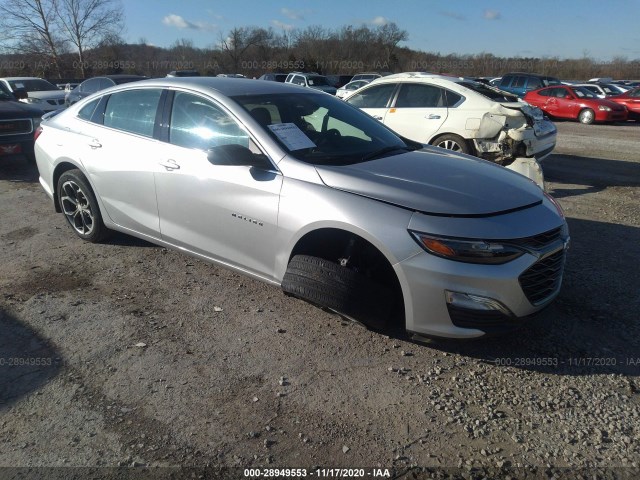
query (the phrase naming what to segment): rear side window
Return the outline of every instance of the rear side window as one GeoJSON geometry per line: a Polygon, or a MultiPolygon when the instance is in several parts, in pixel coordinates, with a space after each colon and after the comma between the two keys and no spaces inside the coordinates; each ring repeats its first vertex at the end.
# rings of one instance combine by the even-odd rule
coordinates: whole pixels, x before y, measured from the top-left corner
{"type": "Polygon", "coordinates": [[[396,108],[440,108],[445,106],[444,95],[443,90],[436,86],[421,84],[401,84],[400,89],[395,105],[396,108]]]}
{"type": "Polygon", "coordinates": [[[160,89],[142,89],[138,90],[131,90],[115,93],[111,95],[107,103],[104,116],[104,125],[113,128],[149,137],[153,136],[154,127],[160,98],[162,93],[160,89]]]}
{"type": "Polygon", "coordinates": [[[169,142],[182,147],[206,150],[220,145],[235,144],[249,147],[249,135],[229,115],[211,101],[189,93],[176,92],[173,103],[169,131],[169,142]]]}
{"type": "Polygon", "coordinates": [[[368,88],[362,92],[351,97],[348,101],[351,105],[360,108],[386,108],[389,102],[390,98],[396,87],[396,84],[391,83],[389,84],[379,85],[368,88]]]}
{"type": "Polygon", "coordinates": [[[554,96],[553,94],[553,90],[555,89],[545,89],[538,92],[538,95],[547,97],[554,96]]]}
{"type": "Polygon", "coordinates": [[[97,106],[100,101],[100,98],[92,101],[87,104],[81,108],[78,112],[77,117],[91,122],[91,118],[97,106]]]}

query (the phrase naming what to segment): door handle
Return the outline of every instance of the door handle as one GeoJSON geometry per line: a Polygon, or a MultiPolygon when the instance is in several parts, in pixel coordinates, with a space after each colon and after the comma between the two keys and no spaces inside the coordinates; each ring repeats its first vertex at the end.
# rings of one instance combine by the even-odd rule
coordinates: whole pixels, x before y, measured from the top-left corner
{"type": "Polygon", "coordinates": [[[383,119],[383,117],[381,116],[374,115],[373,118],[377,120],[382,121],[383,119]]]}
{"type": "Polygon", "coordinates": [[[94,149],[101,148],[102,146],[102,144],[95,138],[91,140],[89,144],[90,148],[94,149]]]}
{"type": "Polygon", "coordinates": [[[430,114],[426,116],[425,117],[425,118],[430,119],[439,119],[442,117],[439,115],[434,114],[430,114]]]}
{"type": "Polygon", "coordinates": [[[159,162],[159,166],[160,165],[166,169],[167,171],[171,171],[180,169],[180,165],[174,160],[170,159],[162,162],[159,162]]]}

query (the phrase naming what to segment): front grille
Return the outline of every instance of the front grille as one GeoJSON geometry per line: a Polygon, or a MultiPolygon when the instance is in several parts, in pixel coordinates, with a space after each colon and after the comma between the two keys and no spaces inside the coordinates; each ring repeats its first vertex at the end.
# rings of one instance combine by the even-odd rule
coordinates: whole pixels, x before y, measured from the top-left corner
{"type": "Polygon", "coordinates": [[[33,128],[31,119],[15,119],[13,120],[0,120],[0,136],[18,135],[23,134],[28,134],[32,132],[33,128]]]}
{"type": "Polygon", "coordinates": [[[511,240],[505,240],[504,242],[531,249],[539,249],[549,245],[560,239],[562,234],[562,227],[557,228],[534,236],[511,240]]]}
{"type": "Polygon", "coordinates": [[[52,105],[63,105],[64,103],[64,99],[50,99],[46,101],[52,105]]]}
{"type": "Polygon", "coordinates": [[[521,286],[528,300],[534,305],[539,305],[543,303],[558,292],[561,284],[565,258],[565,252],[564,248],[538,261],[528,269],[520,275],[519,280],[521,286]]]}

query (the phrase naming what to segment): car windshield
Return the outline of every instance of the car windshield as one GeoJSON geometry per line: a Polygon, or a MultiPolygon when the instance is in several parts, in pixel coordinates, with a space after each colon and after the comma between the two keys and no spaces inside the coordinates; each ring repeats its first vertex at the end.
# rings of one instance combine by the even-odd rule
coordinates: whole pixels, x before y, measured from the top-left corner
{"type": "Polygon", "coordinates": [[[14,96],[9,92],[4,84],[0,83],[0,100],[15,100],[14,96]]]}
{"type": "Polygon", "coordinates": [[[307,80],[309,85],[312,86],[330,86],[330,85],[326,77],[320,76],[309,76],[307,80]]]}
{"type": "Polygon", "coordinates": [[[594,98],[592,99],[598,98],[596,94],[590,91],[583,87],[571,87],[571,90],[576,97],[579,98],[594,98]]]}
{"type": "Polygon", "coordinates": [[[363,112],[332,96],[324,94],[289,93],[239,96],[231,97],[255,118],[269,135],[277,141],[296,158],[307,163],[316,164],[345,165],[362,162],[380,156],[421,148],[420,144],[406,142],[382,124],[363,112]]]}
{"type": "Polygon", "coordinates": [[[59,90],[56,86],[45,80],[41,79],[24,79],[22,80],[10,80],[9,83],[13,90],[19,89],[23,89],[29,92],[44,91],[48,91],[59,90]]]}
{"type": "Polygon", "coordinates": [[[514,102],[518,101],[518,97],[488,85],[476,82],[459,82],[459,85],[463,86],[492,100],[499,102],[514,102]]]}

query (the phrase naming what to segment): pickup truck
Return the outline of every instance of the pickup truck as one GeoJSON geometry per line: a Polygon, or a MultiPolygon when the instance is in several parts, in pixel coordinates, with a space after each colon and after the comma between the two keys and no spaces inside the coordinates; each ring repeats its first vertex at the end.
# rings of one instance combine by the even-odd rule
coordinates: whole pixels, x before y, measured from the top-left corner
{"type": "MultiPolygon", "coordinates": [[[[0,83],[0,166],[3,164],[2,160],[8,156],[23,155],[31,162],[35,162],[34,147],[34,135],[41,122],[41,118],[44,112],[40,109],[19,101],[5,86],[0,83]]],[[[18,97],[24,92],[17,92],[18,97]]]]}

